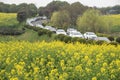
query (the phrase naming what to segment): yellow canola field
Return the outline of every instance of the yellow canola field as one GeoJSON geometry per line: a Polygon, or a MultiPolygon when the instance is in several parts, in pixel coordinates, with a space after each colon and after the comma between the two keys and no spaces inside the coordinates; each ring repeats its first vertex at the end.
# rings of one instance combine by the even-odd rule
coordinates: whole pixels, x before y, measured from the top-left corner
{"type": "Polygon", "coordinates": [[[12,42],[0,42],[0,80],[120,80],[120,44],[119,46],[107,45],[89,45],[77,43],[73,44],[72,43],[66,44],[62,42],[56,41],[54,41],[49,43],[42,41],[44,42],[36,42],[32,43],[28,42],[21,41],[23,42],[16,42],[18,41],[12,42]]]}
{"type": "Polygon", "coordinates": [[[106,21],[108,21],[110,26],[117,26],[115,25],[119,26],[120,24],[120,14],[116,15],[107,15],[103,16],[103,19],[106,21]]]}
{"type": "Polygon", "coordinates": [[[18,24],[18,22],[16,18],[17,14],[15,13],[0,13],[0,27],[4,27],[18,24]]]}

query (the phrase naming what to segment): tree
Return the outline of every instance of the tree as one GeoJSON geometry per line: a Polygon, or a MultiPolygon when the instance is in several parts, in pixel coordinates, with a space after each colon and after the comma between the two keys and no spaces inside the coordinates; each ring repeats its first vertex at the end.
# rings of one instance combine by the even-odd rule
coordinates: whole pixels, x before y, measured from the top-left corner
{"type": "Polygon", "coordinates": [[[71,20],[68,12],[64,10],[62,11],[54,12],[51,18],[51,21],[52,25],[58,28],[62,28],[66,29],[70,24],[71,20]]]}
{"type": "Polygon", "coordinates": [[[75,25],[76,25],[76,21],[78,16],[82,15],[86,10],[88,7],[86,7],[79,2],[74,2],[76,3],[72,3],[70,7],[70,12],[69,10],[72,21],[72,24],[75,25]]]}
{"type": "Polygon", "coordinates": [[[26,20],[27,19],[27,15],[25,9],[20,11],[17,13],[17,19],[19,22],[20,23],[26,20]]]}
{"type": "Polygon", "coordinates": [[[53,12],[58,11],[62,8],[60,7],[66,6],[64,5],[68,5],[70,4],[64,1],[54,1],[50,2],[46,7],[40,7],[39,10],[39,15],[44,15],[48,17],[49,19],[51,17],[53,12]]]}
{"type": "Polygon", "coordinates": [[[83,16],[78,17],[77,22],[78,29],[84,32],[88,31],[99,32],[104,32],[108,31],[108,24],[103,20],[99,11],[94,9],[90,9],[86,11],[83,15],[83,16]]]}
{"type": "Polygon", "coordinates": [[[29,8],[28,12],[30,17],[32,16],[36,16],[37,14],[37,7],[33,4],[32,3],[28,5],[28,10],[29,8]]]}
{"type": "Polygon", "coordinates": [[[17,11],[17,5],[15,4],[11,4],[9,8],[9,12],[14,13],[18,12],[17,11]]]}

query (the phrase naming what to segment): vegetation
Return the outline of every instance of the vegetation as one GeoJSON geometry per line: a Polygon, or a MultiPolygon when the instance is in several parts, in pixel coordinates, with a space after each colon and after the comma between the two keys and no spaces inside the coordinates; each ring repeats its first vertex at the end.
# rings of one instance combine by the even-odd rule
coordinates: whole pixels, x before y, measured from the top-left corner
{"type": "Polygon", "coordinates": [[[114,41],[115,40],[113,36],[109,36],[108,38],[110,41],[114,41]]]}
{"type": "Polygon", "coordinates": [[[66,10],[69,14],[71,19],[71,23],[72,25],[76,25],[76,20],[78,16],[83,14],[89,7],[83,5],[79,2],[77,2],[70,4],[68,2],[62,1],[54,1],[50,2],[46,7],[40,7],[38,10],[39,15],[42,16],[40,15],[45,15],[49,18],[51,18],[51,17],[53,13],[58,11],[62,11],[66,10]]]}
{"type": "Polygon", "coordinates": [[[77,23],[79,30],[80,30],[84,32],[88,31],[99,32],[104,32],[108,31],[108,26],[106,22],[104,21],[100,15],[99,11],[94,9],[90,9],[88,10],[84,13],[82,17],[80,17],[82,16],[78,17],[77,23]]]}
{"type": "Polygon", "coordinates": [[[0,28],[3,27],[13,27],[11,28],[15,27],[13,28],[18,27],[18,21],[16,19],[16,13],[0,13],[0,28]]]}
{"type": "Polygon", "coordinates": [[[117,39],[116,37],[116,42],[120,43],[120,37],[118,37],[117,39]]]}
{"type": "Polygon", "coordinates": [[[108,24],[110,27],[110,31],[113,32],[120,32],[120,15],[119,14],[117,15],[106,15],[102,16],[103,19],[108,23],[110,24],[108,24]]]}
{"type": "Polygon", "coordinates": [[[4,42],[0,43],[0,68],[0,79],[3,80],[7,79],[12,80],[16,80],[23,79],[21,80],[30,79],[35,79],[39,80],[43,79],[48,80],[48,79],[61,80],[65,79],[66,80],[75,79],[80,79],[89,80],[87,79],[96,80],[102,80],[100,79],[109,80],[118,80],[120,79],[119,75],[120,63],[120,59],[119,61],[120,56],[119,51],[120,53],[120,46],[114,47],[116,46],[108,45],[91,45],[89,46],[85,44],[76,43],[72,44],[73,43],[66,44],[62,42],[56,41],[50,42],[52,43],[40,42],[36,42],[32,43],[28,42],[21,41],[23,42],[18,42],[14,41],[16,42],[4,42]]]}
{"type": "Polygon", "coordinates": [[[11,13],[17,13],[18,11],[25,10],[27,14],[27,17],[36,16],[37,12],[37,7],[33,4],[32,3],[30,4],[22,3],[18,5],[14,4],[9,5],[11,4],[5,4],[1,2],[0,3],[0,12],[11,13]]]}
{"type": "Polygon", "coordinates": [[[57,12],[54,12],[51,18],[51,21],[52,25],[58,28],[61,28],[66,29],[69,25],[70,27],[71,19],[68,12],[66,11],[61,11],[57,12]],[[61,14],[62,14],[62,15],[61,16],[61,14]]]}
{"type": "Polygon", "coordinates": [[[120,5],[116,5],[112,7],[106,7],[98,9],[103,13],[101,14],[120,14],[120,5]]]}

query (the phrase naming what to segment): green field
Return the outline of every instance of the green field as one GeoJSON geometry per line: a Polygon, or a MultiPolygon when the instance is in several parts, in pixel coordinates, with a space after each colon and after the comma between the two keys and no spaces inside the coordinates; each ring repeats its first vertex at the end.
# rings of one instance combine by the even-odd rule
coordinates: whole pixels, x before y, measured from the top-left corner
{"type": "Polygon", "coordinates": [[[110,28],[112,32],[120,32],[120,14],[116,15],[107,15],[103,16],[103,19],[107,22],[109,23],[110,28]]]}
{"type": "Polygon", "coordinates": [[[0,27],[19,27],[17,26],[19,22],[18,22],[16,18],[16,14],[14,13],[0,13],[0,27]]]}

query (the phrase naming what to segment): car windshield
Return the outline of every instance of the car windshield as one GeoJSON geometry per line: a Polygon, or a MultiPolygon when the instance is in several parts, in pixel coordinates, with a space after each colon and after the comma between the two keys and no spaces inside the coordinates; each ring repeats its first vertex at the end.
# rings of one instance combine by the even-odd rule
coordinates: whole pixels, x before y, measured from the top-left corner
{"type": "Polygon", "coordinates": [[[72,34],[77,35],[81,35],[81,33],[79,32],[75,32],[72,34]]]}
{"type": "Polygon", "coordinates": [[[46,28],[50,28],[49,29],[53,27],[49,26],[46,26],[46,28]]]}
{"type": "Polygon", "coordinates": [[[90,35],[95,35],[95,33],[87,33],[90,35]]]}
{"type": "Polygon", "coordinates": [[[65,31],[61,29],[62,30],[57,30],[57,32],[65,32],[65,31]]]}
{"type": "Polygon", "coordinates": [[[69,28],[68,31],[77,31],[73,28],[69,28]]]}

